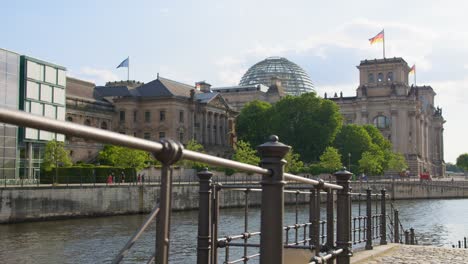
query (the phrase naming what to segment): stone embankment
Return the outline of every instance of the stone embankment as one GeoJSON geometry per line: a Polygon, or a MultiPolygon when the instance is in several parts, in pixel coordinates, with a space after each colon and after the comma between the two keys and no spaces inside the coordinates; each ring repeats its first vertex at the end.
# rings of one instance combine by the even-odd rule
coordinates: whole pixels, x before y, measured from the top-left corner
{"type": "Polygon", "coordinates": [[[357,252],[351,259],[352,264],[418,264],[439,263],[462,264],[468,263],[468,249],[460,249],[439,247],[427,246],[414,246],[410,245],[388,244],[390,245],[374,247],[374,250],[357,252]]]}

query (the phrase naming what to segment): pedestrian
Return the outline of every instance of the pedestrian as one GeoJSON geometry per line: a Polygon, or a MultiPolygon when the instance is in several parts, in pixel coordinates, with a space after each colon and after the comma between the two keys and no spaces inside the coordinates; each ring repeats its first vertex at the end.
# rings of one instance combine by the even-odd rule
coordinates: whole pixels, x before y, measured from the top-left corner
{"type": "Polygon", "coordinates": [[[111,171],[112,180],[113,184],[115,181],[115,177],[113,171],[111,171]]]}
{"type": "Polygon", "coordinates": [[[121,182],[124,183],[125,183],[125,174],[123,170],[121,173],[121,182]]]}
{"type": "Polygon", "coordinates": [[[142,175],[138,174],[137,179],[138,184],[142,183],[141,182],[141,176],[142,175]]]}
{"type": "Polygon", "coordinates": [[[113,177],[110,173],[107,179],[107,184],[112,184],[113,182],[113,177]]]}
{"type": "Polygon", "coordinates": [[[144,172],[141,176],[142,183],[146,182],[145,181],[145,179],[144,172]]]}

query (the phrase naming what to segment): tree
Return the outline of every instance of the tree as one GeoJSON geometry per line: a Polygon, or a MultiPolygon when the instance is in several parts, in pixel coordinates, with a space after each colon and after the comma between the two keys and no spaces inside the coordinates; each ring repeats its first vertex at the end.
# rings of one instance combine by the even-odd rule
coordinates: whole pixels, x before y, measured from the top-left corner
{"type": "Polygon", "coordinates": [[[369,151],[365,151],[362,155],[361,159],[359,161],[359,165],[360,171],[365,173],[369,175],[377,175],[381,173],[382,173],[383,169],[379,157],[374,156],[374,154],[369,151]]]}
{"type": "Polygon", "coordinates": [[[272,133],[278,135],[281,141],[292,146],[297,153],[307,162],[318,161],[320,155],[325,149],[334,139],[342,124],[342,117],[337,106],[334,102],[317,97],[315,93],[307,93],[297,97],[288,96],[282,99],[273,106],[270,112],[271,119],[270,124],[272,133]]]}
{"type": "Polygon", "coordinates": [[[53,140],[49,141],[48,141],[45,147],[45,151],[44,155],[43,164],[45,170],[50,171],[54,168],[58,168],[60,166],[58,165],[67,166],[71,166],[72,164],[71,160],[69,156],[69,152],[64,148],[64,143],[59,141],[53,140]]]}
{"type": "Polygon", "coordinates": [[[258,165],[260,161],[260,159],[257,155],[257,151],[252,148],[249,143],[241,140],[239,140],[236,144],[236,148],[235,152],[233,156],[233,160],[253,165],[258,165]]]}
{"type": "Polygon", "coordinates": [[[457,156],[456,165],[459,167],[465,170],[466,171],[468,171],[468,153],[463,153],[465,154],[461,154],[458,158],[457,156]]]}
{"type": "Polygon", "coordinates": [[[292,148],[286,155],[284,159],[288,162],[286,163],[285,168],[285,172],[295,173],[299,173],[304,167],[304,165],[300,158],[300,155],[296,153],[295,154],[292,148]]]}
{"type": "MultiPolygon", "coordinates": [[[[182,160],[184,161],[181,161],[182,166],[186,167],[187,168],[192,168],[198,171],[200,171],[204,169],[209,167],[208,165],[204,163],[187,160],[182,160]]],[[[198,152],[200,153],[204,153],[204,147],[194,139],[191,139],[187,144],[185,148],[185,149],[198,152]]]]}
{"type": "Polygon", "coordinates": [[[402,171],[407,169],[408,167],[407,163],[404,156],[400,153],[393,153],[392,151],[390,160],[388,162],[388,169],[391,170],[398,172],[402,172],[402,171]]]}
{"type": "Polygon", "coordinates": [[[342,163],[348,165],[348,162],[352,164],[357,165],[359,160],[362,158],[362,154],[366,151],[369,151],[372,144],[372,139],[367,132],[367,130],[362,126],[352,124],[341,127],[341,131],[337,135],[333,144],[334,147],[338,149],[341,155],[342,163]],[[349,157],[349,153],[352,155],[349,157]]]}
{"type": "Polygon", "coordinates": [[[106,145],[103,150],[99,152],[99,159],[101,163],[110,165],[114,166],[123,167],[133,168],[138,171],[145,167],[148,161],[152,159],[151,155],[147,152],[140,150],[117,146],[111,145],[106,145]]]}
{"type": "Polygon", "coordinates": [[[270,124],[269,119],[270,109],[272,108],[271,104],[262,101],[254,100],[244,106],[236,121],[236,128],[238,139],[247,142],[249,142],[251,146],[256,146],[264,143],[270,134],[270,124]]]}
{"type": "Polygon", "coordinates": [[[329,146],[329,148],[328,146],[320,157],[320,161],[319,165],[328,172],[331,173],[336,171],[342,168],[341,156],[336,148],[329,146]]]}

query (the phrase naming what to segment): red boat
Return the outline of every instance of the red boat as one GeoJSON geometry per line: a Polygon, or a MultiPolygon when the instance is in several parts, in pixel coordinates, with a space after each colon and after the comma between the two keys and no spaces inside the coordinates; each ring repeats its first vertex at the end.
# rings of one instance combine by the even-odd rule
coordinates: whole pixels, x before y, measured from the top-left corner
{"type": "Polygon", "coordinates": [[[420,173],[420,180],[423,181],[423,180],[432,181],[432,179],[429,173],[430,172],[422,172],[424,173],[420,173]]]}

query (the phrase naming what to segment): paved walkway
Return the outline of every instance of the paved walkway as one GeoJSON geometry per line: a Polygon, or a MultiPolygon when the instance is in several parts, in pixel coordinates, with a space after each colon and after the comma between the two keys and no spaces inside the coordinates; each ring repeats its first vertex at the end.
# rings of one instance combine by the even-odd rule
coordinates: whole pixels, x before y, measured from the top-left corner
{"type": "Polygon", "coordinates": [[[413,264],[411,263],[420,264],[444,263],[457,264],[464,264],[468,263],[468,249],[458,249],[427,246],[413,246],[405,245],[391,244],[387,246],[377,247],[373,250],[367,251],[357,252],[352,259],[352,263],[359,264],[375,264],[386,263],[413,264]]]}

